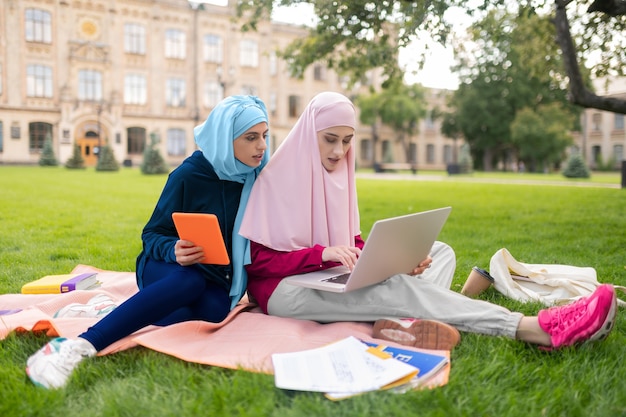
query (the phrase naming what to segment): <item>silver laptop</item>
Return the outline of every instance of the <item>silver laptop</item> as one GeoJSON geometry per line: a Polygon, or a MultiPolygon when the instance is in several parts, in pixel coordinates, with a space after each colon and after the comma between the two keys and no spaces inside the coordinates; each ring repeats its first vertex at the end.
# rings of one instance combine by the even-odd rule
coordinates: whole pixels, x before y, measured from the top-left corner
{"type": "Polygon", "coordinates": [[[290,276],[284,278],[289,284],[332,292],[346,292],[379,283],[396,274],[410,272],[422,261],[428,256],[434,243],[451,211],[451,206],[438,209],[391,218],[380,220],[375,222],[352,272],[347,267],[339,266],[324,270],[290,276]]]}

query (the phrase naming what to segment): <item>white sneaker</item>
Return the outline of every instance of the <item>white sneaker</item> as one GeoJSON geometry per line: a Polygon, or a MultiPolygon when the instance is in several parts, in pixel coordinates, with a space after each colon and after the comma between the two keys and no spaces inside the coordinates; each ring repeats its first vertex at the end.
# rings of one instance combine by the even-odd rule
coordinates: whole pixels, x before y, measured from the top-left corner
{"type": "Polygon", "coordinates": [[[27,360],[26,374],[35,385],[49,389],[54,389],[63,387],[67,382],[72,372],[84,358],[95,356],[97,352],[93,346],[87,340],[79,338],[71,340],[64,338],[55,338],[45,345],[27,360]]]}
{"type": "Polygon", "coordinates": [[[77,317],[100,318],[105,316],[116,308],[117,306],[113,300],[108,296],[104,294],[98,294],[90,299],[86,304],[75,303],[69,304],[56,312],[54,316],[55,318],[64,317],[77,317]]]}

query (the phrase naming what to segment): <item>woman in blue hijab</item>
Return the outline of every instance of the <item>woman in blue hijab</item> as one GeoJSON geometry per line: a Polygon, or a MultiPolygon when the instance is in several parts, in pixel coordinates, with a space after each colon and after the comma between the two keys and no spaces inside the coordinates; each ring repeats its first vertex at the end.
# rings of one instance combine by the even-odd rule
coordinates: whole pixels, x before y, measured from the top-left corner
{"type": "Polygon", "coordinates": [[[221,322],[239,301],[245,292],[247,280],[244,264],[249,263],[249,241],[237,234],[253,182],[269,159],[267,150],[268,118],[265,104],[255,96],[232,96],[225,99],[214,108],[205,122],[193,130],[198,149],[170,174],[152,215],[142,233],[143,249],[137,259],[137,280],[139,292],[117,307],[110,299],[97,296],[84,305],[70,305],[59,311],[57,317],[67,316],[104,317],[75,339],[57,338],[52,340],[28,359],[26,371],[29,377],[36,385],[48,388],[57,388],[65,385],[72,371],[84,358],[94,356],[98,351],[148,325],[165,325],[191,320],[221,322]],[[192,242],[179,239],[172,218],[174,212],[212,213],[217,216],[231,261],[230,265],[200,264],[204,255],[202,249],[192,242]]]}

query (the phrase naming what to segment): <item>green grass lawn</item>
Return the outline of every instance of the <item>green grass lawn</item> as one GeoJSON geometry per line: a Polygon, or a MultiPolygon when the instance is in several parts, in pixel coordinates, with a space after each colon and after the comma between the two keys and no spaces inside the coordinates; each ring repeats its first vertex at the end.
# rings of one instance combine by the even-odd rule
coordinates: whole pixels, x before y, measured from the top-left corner
{"type": "MultiPolygon", "coordinates": [[[[14,416],[282,416],[609,416],[626,415],[626,389],[619,375],[626,374],[624,357],[626,318],[621,310],[613,333],[603,342],[556,352],[544,352],[522,343],[502,338],[463,334],[461,343],[453,352],[450,380],[446,387],[397,395],[381,391],[333,403],[317,393],[289,392],[275,389],[272,376],[216,368],[186,362],[139,347],[82,363],[65,390],[49,391],[35,387],[25,378],[25,360],[48,339],[43,335],[15,334],[0,342],[0,416],[14,416]]],[[[464,178],[446,180],[404,181],[358,179],[362,227],[366,235],[375,219],[450,205],[454,208],[439,238],[455,248],[458,265],[452,289],[458,292],[474,264],[488,269],[491,256],[504,246],[521,262],[566,264],[595,267],[600,281],[626,285],[626,190],[606,188],[472,182],[464,178]]],[[[86,264],[109,270],[133,271],[141,244],[140,235],[165,182],[166,176],[144,176],[136,169],[125,168],[118,172],[73,171],[62,168],[0,166],[0,293],[19,292],[22,284],[45,274],[69,272],[76,264],[86,264]]],[[[516,303],[491,289],[480,297],[533,316],[541,306],[516,303]]],[[[615,173],[607,182],[620,183],[615,173]]]]}

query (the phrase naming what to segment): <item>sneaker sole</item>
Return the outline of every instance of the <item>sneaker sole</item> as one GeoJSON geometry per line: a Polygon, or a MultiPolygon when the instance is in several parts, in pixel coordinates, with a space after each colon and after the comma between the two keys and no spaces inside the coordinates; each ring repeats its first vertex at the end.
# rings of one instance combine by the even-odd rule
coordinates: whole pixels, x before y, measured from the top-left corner
{"type": "Polygon", "coordinates": [[[617,298],[614,292],[611,307],[601,327],[593,334],[589,337],[588,341],[595,341],[604,340],[610,333],[614,325],[617,311],[617,298]]]}
{"type": "Polygon", "coordinates": [[[440,322],[428,320],[416,320],[412,322],[406,327],[396,321],[384,319],[381,319],[375,322],[373,329],[373,337],[379,339],[391,341],[400,344],[424,349],[443,350],[452,350],[460,341],[460,334],[457,329],[447,324],[440,322]]]}

